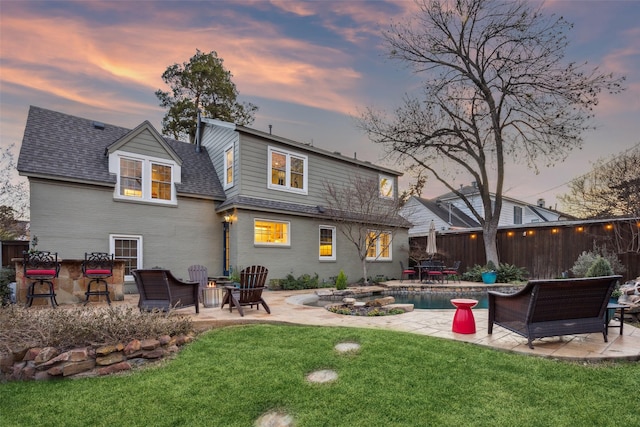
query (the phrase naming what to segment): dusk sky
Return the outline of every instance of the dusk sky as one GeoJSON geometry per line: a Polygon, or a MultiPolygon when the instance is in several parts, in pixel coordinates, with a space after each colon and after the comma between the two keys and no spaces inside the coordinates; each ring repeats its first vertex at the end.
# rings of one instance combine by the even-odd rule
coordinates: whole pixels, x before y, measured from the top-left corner
{"type": "MultiPolygon", "coordinates": [[[[382,147],[374,144],[356,127],[354,119],[367,105],[390,111],[400,103],[404,93],[415,91],[422,77],[413,75],[400,63],[388,60],[380,33],[393,21],[400,22],[417,11],[413,0],[289,1],[285,0],[195,1],[0,1],[0,146],[16,143],[16,160],[30,104],[131,129],[147,119],[160,131],[164,112],[154,94],[157,89],[167,90],[160,76],[169,65],[186,62],[198,49],[204,52],[216,51],[232,74],[242,100],[259,106],[253,128],[265,131],[272,125],[274,134],[323,148],[402,171],[400,166],[384,163],[382,147]]],[[[597,159],[619,153],[640,144],[640,1],[564,1],[546,1],[543,11],[563,16],[576,25],[570,33],[567,60],[589,63],[587,67],[626,76],[626,91],[615,96],[603,95],[593,123],[599,130],[584,134],[585,145],[562,164],[547,169],[541,163],[539,176],[521,166],[509,167],[504,195],[531,203],[542,197],[553,208],[558,194],[566,193],[566,182],[589,171],[597,159]]],[[[422,197],[433,198],[447,191],[430,177],[422,197]]],[[[471,177],[463,177],[457,184],[470,184],[471,177]]],[[[406,187],[411,177],[401,179],[401,189],[406,187]]]]}

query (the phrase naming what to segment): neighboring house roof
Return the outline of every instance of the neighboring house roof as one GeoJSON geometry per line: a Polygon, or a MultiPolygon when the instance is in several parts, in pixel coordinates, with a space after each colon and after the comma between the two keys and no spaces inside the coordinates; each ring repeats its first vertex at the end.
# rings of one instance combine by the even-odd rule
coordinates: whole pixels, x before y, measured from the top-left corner
{"type": "MultiPolygon", "coordinates": [[[[542,205],[535,205],[526,203],[526,202],[505,196],[503,196],[503,201],[508,201],[514,204],[526,207],[542,221],[544,222],[556,220],[556,216],[562,219],[576,219],[574,217],[550,208],[545,207],[542,205]]],[[[480,196],[480,192],[476,185],[470,185],[468,186],[462,186],[458,191],[467,197],[476,196],[474,195],[480,196]]],[[[458,195],[453,192],[448,192],[433,199],[434,200],[439,200],[443,202],[461,199],[458,195]]],[[[490,193],[491,197],[494,198],[494,193],[490,193]]],[[[543,202],[542,198],[539,202],[543,202]]]]}
{"type": "Polygon", "coordinates": [[[452,228],[465,228],[476,227],[480,225],[476,220],[467,215],[455,206],[440,202],[436,199],[429,200],[417,197],[414,197],[415,199],[445,222],[449,223],[452,228]]]}
{"type": "MultiPolygon", "coordinates": [[[[110,148],[116,147],[134,131],[128,129],[37,107],[31,106],[29,111],[17,167],[21,175],[57,180],[112,186],[116,184],[116,176],[109,173],[108,158],[105,153],[110,148]]],[[[182,171],[181,184],[175,184],[178,194],[204,197],[219,200],[225,200],[225,194],[206,150],[196,152],[194,145],[160,136],[148,122],[143,122],[140,126],[152,128],[154,134],[161,138],[182,162],[182,171]]]]}

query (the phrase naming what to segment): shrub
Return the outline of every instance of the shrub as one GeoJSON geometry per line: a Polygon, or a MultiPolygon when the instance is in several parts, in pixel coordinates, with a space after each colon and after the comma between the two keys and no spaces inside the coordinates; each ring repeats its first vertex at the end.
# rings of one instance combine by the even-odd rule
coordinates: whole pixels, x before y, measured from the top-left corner
{"type": "Polygon", "coordinates": [[[343,290],[347,288],[347,277],[343,270],[341,269],[337,277],[336,276],[336,281],[335,285],[337,290],[343,290]]]}
{"type": "Polygon", "coordinates": [[[526,281],[528,276],[528,272],[525,268],[519,267],[505,263],[501,263],[497,271],[497,282],[504,283],[510,283],[526,281]]]}
{"type": "Polygon", "coordinates": [[[528,272],[526,269],[505,263],[501,263],[497,269],[493,263],[489,264],[485,266],[475,265],[462,274],[461,278],[465,281],[476,282],[482,282],[482,272],[491,271],[488,267],[493,266],[497,274],[497,282],[502,283],[510,283],[523,281],[527,281],[528,272]]]}
{"type": "Polygon", "coordinates": [[[586,277],[586,274],[589,268],[595,261],[597,256],[595,253],[588,251],[583,251],[578,257],[571,270],[576,277],[586,277]]]}
{"type": "Polygon", "coordinates": [[[0,268],[0,305],[5,305],[9,303],[10,299],[11,291],[8,284],[15,281],[15,269],[6,267],[8,268],[0,268]]]}
{"type": "Polygon", "coordinates": [[[292,274],[288,274],[284,279],[278,279],[280,289],[287,290],[315,289],[320,287],[319,277],[317,273],[314,273],[314,275],[304,274],[296,278],[292,274]]]}
{"type": "Polygon", "coordinates": [[[590,266],[585,275],[586,277],[609,276],[613,274],[613,271],[610,264],[608,260],[598,255],[596,259],[590,266]]]}
{"type": "Polygon", "coordinates": [[[583,251],[578,257],[571,270],[575,277],[586,277],[587,271],[596,260],[601,257],[607,260],[612,270],[613,274],[622,274],[626,271],[626,267],[622,263],[616,254],[608,250],[606,246],[599,247],[594,242],[594,248],[590,251],[583,251]]]}
{"type": "Polygon", "coordinates": [[[463,281],[478,282],[482,282],[482,272],[485,271],[485,267],[476,264],[472,267],[467,269],[466,273],[463,273],[461,277],[463,281]]]}
{"type": "Polygon", "coordinates": [[[40,310],[30,310],[16,305],[0,308],[0,353],[6,353],[19,346],[44,347],[49,346],[67,349],[92,343],[114,344],[137,339],[155,338],[162,335],[176,335],[192,333],[193,329],[190,317],[177,314],[170,311],[169,314],[157,311],[149,313],[140,311],[137,307],[125,306],[113,306],[88,310],[84,308],[40,310]]]}

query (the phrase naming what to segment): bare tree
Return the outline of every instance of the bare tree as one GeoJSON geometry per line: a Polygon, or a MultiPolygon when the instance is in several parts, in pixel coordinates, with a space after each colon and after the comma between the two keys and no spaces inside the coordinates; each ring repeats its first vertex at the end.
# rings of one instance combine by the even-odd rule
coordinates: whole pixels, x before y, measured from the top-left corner
{"type": "Polygon", "coordinates": [[[401,61],[425,77],[421,94],[405,95],[402,106],[396,109],[392,117],[368,107],[360,117],[360,125],[374,142],[384,144],[387,151],[406,164],[422,167],[461,199],[482,226],[487,261],[499,262],[496,241],[497,228],[502,207],[506,160],[521,162],[537,171],[536,163],[542,159],[548,165],[565,158],[570,151],[582,144],[582,132],[590,127],[589,120],[602,90],[612,93],[621,92],[623,79],[596,70],[583,70],[587,64],[562,63],[567,41],[565,33],[572,26],[561,17],[546,17],[529,3],[520,1],[484,0],[433,1],[419,0],[419,13],[409,22],[393,24],[384,35],[389,48],[390,57],[401,61]],[[463,177],[468,182],[469,174],[477,184],[482,201],[482,207],[474,206],[459,190],[456,178],[463,177]]]}
{"type": "Polygon", "coordinates": [[[13,152],[12,151],[16,144],[12,144],[0,150],[0,205],[8,208],[11,210],[4,213],[10,212],[9,217],[18,219],[28,217],[28,191],[26,183],[17,181],[16,177],[17,173],[13,152]]]}
{"type": "Polygon", "coordinates": [[[590,173],[576,178],[569,183],[569,192],[558,197],[564,210],[578,217],[587,219],[619,217],[623,216],[630,217],[640,217],[640,143],[633,148],[607,160],[599,159],[594,165],[590,173]]]}
{"type": "Polygon", "coordinates": [[[368,284],[367,263],[368,259],[375,259],[384,254],[390,255],[391,245],[393,238],[399,229],[407,226],[407,222],[399,215],[400,205],[395,194],[391,198],[381,194],[380,183],[375,179],[357,175],[350,178],[347,183],[341,186],[333,183],[325,183],[325,200],[327,204],[326,214],[337,224],[337,229],[355,246],[363,269],[364,283],[368,284]]]}

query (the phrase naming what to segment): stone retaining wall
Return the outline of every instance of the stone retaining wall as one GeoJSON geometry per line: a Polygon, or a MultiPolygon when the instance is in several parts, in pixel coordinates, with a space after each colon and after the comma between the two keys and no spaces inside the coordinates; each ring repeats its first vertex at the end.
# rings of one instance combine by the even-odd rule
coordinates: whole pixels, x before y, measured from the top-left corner
{"type": "Polygon", "coordinates": [[[165,335],[156,339],[134,340],[126,344],[120,343],[113,345],[90,346],[61,351],[54,347],[24,347],[15,349],[9,354],[3,355],[0,359],[0,380],[48,380],[58,378],[68,378],[98,376],[129,370],[152,361],[156,361],[178,352],[179,347],[194,340],[192,335],[171,336],[165,335]]]}

